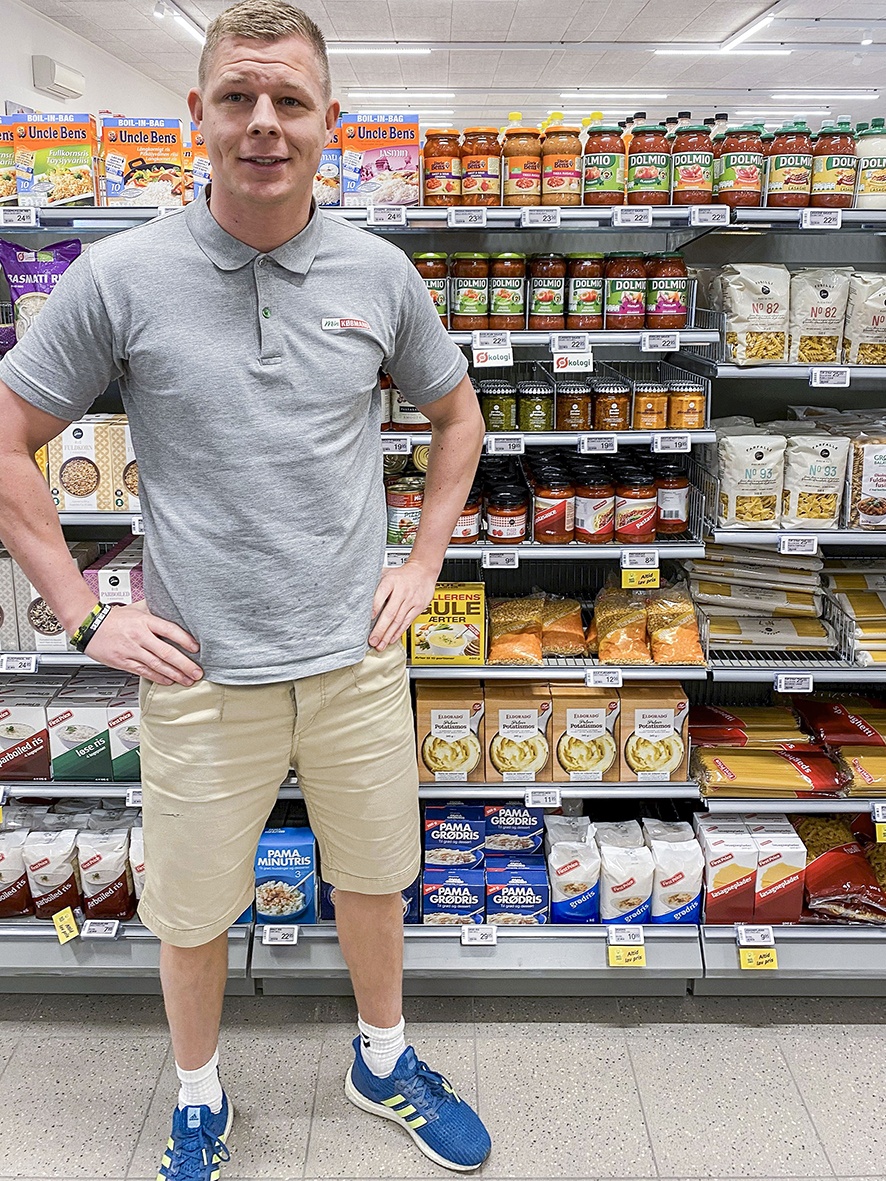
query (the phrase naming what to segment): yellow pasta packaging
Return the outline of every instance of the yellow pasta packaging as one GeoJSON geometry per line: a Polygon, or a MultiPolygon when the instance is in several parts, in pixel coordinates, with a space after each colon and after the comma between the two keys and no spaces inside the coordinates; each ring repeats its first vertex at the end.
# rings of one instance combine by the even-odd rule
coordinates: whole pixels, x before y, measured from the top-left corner
{"type": "Polygon", "coordinates": [[[688,737],[688,701],[681,685],[675,682],[662,682],[653,686],[626,685],[621,691],[620,744],[620,779],[625,782],[651,782],[684,781],[687,775],[688,737]]]}
{"type": "Polygon", "coordinates": [[[819,619],[807,618],[777,618],[769,616],[752,617],[744,616],[724,616],[709,619],[709,642],[712,649],[800,651],[825,650],[836,646],[835,636],[831,627],[819,619]]]}
{"type": "Polygon", "coordinates": [[[783,831],[764,831],[752,836],[757,848],[757,868],[755,879],[754,921],[769,924],[795,923],[799,921],[803,907],[806,860],[806,848],[793,829],[783,831]]]}
{"type": "Polygon", "coordinates": [[[705,859],[705,923],[722,924],[752,921],[754,913],[755,891],[758,857],[756,842],[746,830],[731,829],[725,825],[717,827],[700,826],[698,833],[705,859]]]}
{"type": "Polygon", "coordinates": [[[552,781],[551,735],[552,700],[549,686],[545,683],[499,684],[488,682],[485,696],[485,755],[486,781],[490,783],[527,783],[548,782],[552,781]]]}
{"type": "Polygon", "coordinates": [[[847,790],[848,795],[869,797],[886,796],[886,747],[865,745],[845,745],[838,751],[838,757],[851,777],[847,790]]]}
{"type": "Polygon", "coordinates": [[[782,528],[818,530],[836,528],[839,522],[850,443],[848,438],[823,434],[794,436],[788,438],[785,452],[784,481],[782,499],[782,528]]]}
{"type": "Polygon", "coordinates": [[[485,782],[484,753],[485,741],[483,688],[479,680],[449,681],[419,680],[416,684],[416,716],[419,783],[485,782]]]}
{"type": "Polygon", "coordinates": [[[550,688],[553,706],[553,780],[567,782],[617,782],[619,778],[620,703],[617,690],[595,689],[553,683],[550,688]]]}
{"type": "Polygon", "coordinates": [[[843,794],[850,777],[846,771],[840,767],[820,748],[807,743],[792,749],[756,749],[722,746],[693,749],[692,770],[705,797],[753,798],[757,797],[802,798],[819,795],[836,796],[843,794]]]}
{"type": "Polygon", "coordinates": [[[719,506],[719,525],[724,528],[775,528],[779,526],[784,475],[784,459],[787,439],[783,436],[755,433],[731,434],[718,434],[718,471],[720,483],[719,506]]]}
{"type": "Polygon", "coordinates": [[[756,614],[779,617],[820,616],[822,604],[821,594],[809,592],[775,590],[769,588],[692,580],[690,584],[693,600],[711,614],[709,609],[720,608],[720,614],[733,615],[756,614]]]}

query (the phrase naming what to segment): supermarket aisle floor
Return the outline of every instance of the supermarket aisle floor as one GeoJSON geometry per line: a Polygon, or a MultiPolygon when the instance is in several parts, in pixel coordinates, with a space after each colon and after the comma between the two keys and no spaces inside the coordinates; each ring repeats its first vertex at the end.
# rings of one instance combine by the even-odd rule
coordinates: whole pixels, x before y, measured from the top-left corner
{"type": "MultiPolygon", "coordinates": [[[[495,1141],[494,1155],[479,1175],[484,1178],[580,1179],[729,1178],[871,1178],[885,1175],[881,1096],[886,1092],[886,1005],[877,1000],[506,1000],[441,998],[408,1001],[409,1032],[423,1057],[451,1075],[464,1095],[479,1104],[495,1141]]],[[[3,997],[0,1004],[0,1178],[152,1181],[166,1136],[176,1086],[158,998],[3,997]]],[[[422,1158],[400,1130],[351,1108],[341,1093],[352,1031],[353,1003],[341,999],[252,998],[228,1000],[222,1056],[225,1081],[239,1112],[223,1181],[270,1179],[418,1179],[453,1176],[422,1158]]]]}

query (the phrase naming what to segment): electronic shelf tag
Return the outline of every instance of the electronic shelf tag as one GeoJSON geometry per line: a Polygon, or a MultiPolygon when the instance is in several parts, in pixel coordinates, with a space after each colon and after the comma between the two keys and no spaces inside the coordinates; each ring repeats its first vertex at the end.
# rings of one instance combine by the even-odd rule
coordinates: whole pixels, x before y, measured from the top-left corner
{"type": "Polygon", "coordinates": [[[299,929],[297,925],[264,925],[262,935],[262,945],[287,946],[293,947],[297,945],[299,929]]]}
{"type": "Polygon", "coordinates": [[[0,227],[7,228],[18,228],[37,227],[38,223],[37,209],[33,207],[2,207],[0,211],[0,227]]]}
{"type": "Polygon", "coordinates": [[[401,205],[372,205],[367,208],[367,216],[366,225],[379,227],[386,226],[407,226],[406,206],[401,205]]]}
{"type": "Polygon", "coordinates": [[[622,569],[657,569],[659,565],[659,551],[655,549],[636,549],[626,548],[621,551],[620,563],[622,569]]]}
{"type": "Polygon", "coordinates": [[[696,205],[689,208],[689,226],[710,227],[715,226],[726,225],[730,224],[730,208],[725,205],[696,205]]]}
{"type": "Polygon", "coordinates": [[[607,943],[608,963],[610,967],[646,967],[646,956],[644,931],[642,926],[620,925],[612,925],[607,928],[607,943]]]}
{"type": "Polygon", "coordinates": [[[460,941],[463,946],[482,946],[491,947],[497,945],[497,926],[490,924],[465,924],[461,926],[460,941]]]}
{"type": "Polygon", "coordinates": [[[886,803],[882,802],[874,802],[871,806],[871,811],[875,829],[875,838],[877,843],[886,843],[886,803]]]}
{"type": "Polygon", "coordinates": [[[809,371],[809,385],[814,388],[845,388],[850,386],[850,368],[845,366],[812,366],[809,371]]]}
{"type": "Polygon", "coordinates": [[[774,682],[775,691],[779,693],[812,693],[814,688],[814,678],[812,674],[789,673],[780,673],[775,675],[774,682]]]}
{"type": "Polygon", "coordinates": [[[621,553],[621,585],[623,589],[654,589],[660,587],[659,552],[654,549],[623,549],[621,553]]]}
{"type": "Polygon", "coordinates": [[[519,565],[519,554],[516,549],[503,547],[496,547],[482,551],[482,567],[486,569],[517,569],[519,565]]]}
{"type": "Polygon", "coordinates": [[[486,454],[491,455],[521,455],[525,453],[525,441],[523,435],[501,435],[491,434],[486,436],[486,454]]]}
{"type": "Polygon", "coordinates": [[[524,801],[527,808],[543,808],[547,807],[556,808],[561,807],[562,803],[561,789],[557,788],[528,788],[525,793],[524,801]]]}
{"type": "Polygon", "coordinates": [[[838,208],[805,208],[800,211],[799,225],[801,229],[833,229],[838,230],[842,228],[842,210],[838,208]]]}
{"type": "Polygon", "coordinates": [[[140,513],[131,517],[130,528],[131,533],[135,536],[141,536],[145,533],[143,517],[140,513]]]}
{"type": "Polygon", "coordinates": [[[616,454],[618,450],[618,438],[616,434],[600,433],[602,434],[579,435],[578,450],[580,454],[616,454]]]}
{"type": "Polygon", "coordinates": [[[779,536],[778,553],[784,555],[794,555],[813,556],[817,555],[819,546],[818,538],[814,536],[790,535],[779,536]]]}
{"type": "Polygon", "coordinates": [[[582,332],[556,332],[550,334],[550,347],[552,354],[585,354],[590,352],[590,338],[588,333],[582,332]]]}
{"type": "Polygon", "coordinates": [[[487,228],[487,211],[485,206],[474,207],[455,206],[447,208],[447,227],[452,228],[471,228],[476,229],[487,228]]]}
{"type": "Polygon", "coordinates": [[[619,668],[588,668],[585,672],[585,686],[593,688],[621,688],[623,684],[623,671],[619,668]]]}
{"type": "Polygon", "coordinates": [[[554,353],[552,358],[554,371],[558,373],[571,372],[592,372],[594,368],[594,362],[592,350],[585,353],[554,353]]]}
{"type": "Polygon", "coordinates": [[[78,937],[80,933],[76,920],[71,907],[67,907],[53,915],[52,918],[58,941],[62,945],[78,937]]]}
{"type": "Polygon", "coordinates": [[[534,228],[555,229],[560,227],[561,221],[561,212],[559,206],[526,206],[521,209],[520,224],[521,228],[530,229],[534,228]]]}
{"type": "Polygon", "coordinates": [[[652,439],[651,449],[653,453],[689,453],[693,444],[690,433],[655,433],[652,439]]]}
{"type": "Polygon", "coordinates": [[[678,331],[642,331],[640,335],[640,348],[642,352],[670,352],[679,350],[680,344],[680,336],[678,331]]]}
{"type": "Polygon", "coordinates": [[[472,331],[471,336],[471,345],[473,350],[497,350],[511,347],[511,333],[507,330],[495,330],[487,329],[472,331]]]}
{"type": "Polygon", "coordinates": [[[778,967],[774,933],[772,926],[755,926],[736,923],[735,928],[740,968],[754,970],[767,969],[774,970],[778,967]]]}
{"type": "Polygon", "coordinates": [[[398,435],[393,432],[383,432],[381,439],[381,449],[383,455],[410,455],[412,450],[412,441],[410,435],[398,435]]]}
{"type": "Polygon", "coordinates": [[[384,567],[390,569],[402,567],[411,555],[407,552],[387,550],[385,554],[384,561],[384,567]]]}
{"type": "Polygon", "coordinates": [[[138,808],[142,807],[143,788],[129,788],[126,793],[125,802],[127,808],[138,808]]]}
{"type": "Polygon", "coordinates": [[[165,217],[182,211],[183,206],[179,205],[177,206],[158,206],[157,213],[159,218],[165,217]]]}
{"type": "Polygon", "coordinates": [[[513,367],[513,350],[511,346],[492,348],[472,348],[472,355],[473,364],[475,368],[494,367],[513,367]]]}
{"type": "Polygon", "coordinates": [[[642,227],[651,227],[653,223],[651,206],[615,206],[612,211],[612,220],[611,224],[615,227],[627,227],[631,228],[642,227]]]}
{"type": "Polygon", "coordinates": [[[120,920],[85,920],[80,933],[82,939],[95,939],[112,940],[118,937],[120,929],[120,920]]]}
{"type": "Polygon", "coordinates": [[[36,673],[38,666],[39,656],[35,654],[6,653],[0,656],[0,673],[36,673]]]}

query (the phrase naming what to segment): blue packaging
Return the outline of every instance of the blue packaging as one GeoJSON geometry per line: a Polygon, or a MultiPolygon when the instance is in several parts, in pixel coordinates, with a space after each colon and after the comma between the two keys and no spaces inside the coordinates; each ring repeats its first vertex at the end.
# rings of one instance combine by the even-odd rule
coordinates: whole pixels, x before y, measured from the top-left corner
{"type": "Polygon", "coordinates": [[[544,840],[544,810],[540,808],[531,808],[517,802],[500,805],[491,805],[484,808],[486,831],[485,847],[487,854],[494,852],[527,855],[541,852],[544,840]]]}
{"type": "Polygon", "coordinates": [[[333,136],[322,153],[313,185],[313,195],[317,206],[341,206],[341,165],[342,161],[341,140],[341,120],[339,120],[333,136]]]}
{"type": "Polygon", "coordinates": [[[256,892],[256,922],[272,924],[311,924],[317,921],[316,893],[317,861],[315,840],[311,828],[266,828],[259,839],[255,864],[256,892]]]}
{"type": "Polygon", "coordinates": [[[485,867],[487,871],[524,870],[530,870],[546,869],[546,861],[542,854],[525,856],[504,854],[487,854],[485,861],[485,867]]]}
{"type": "MultiPolygon", "coordinates": [[[[416,878],[414,882],[402,892],[404,924],[420,924],[420,908],[419,904],[420,878],[416,878]]],[[[320,920],[325,921],[331,921],[335,919],[335,887],[321,878],[320,883],[320,920]]]]}
{"type": "Polygon", "coordinates": [[[486,881],[486,916],[489,923],[501,925],[522,925],[545,924],[549,922],[550,902],[550,888],[546,871],[542,868],[525,870],[487,870],[486,881]]]}
{"type": "Polygon", "coordinates": [[[484,920],[485,902],[485,871],[481,868],[452,870],[440,869],[425,869],[422,881],[422,920],[424,924],[454,926],[473,923],[482,924],[484,920]]]}
{"type": "Polygon", "coordinates": [[[434,868],[454,868],[459,869],[482,868],[484,861],[484,849],[486,834],[483,806],[444,806],[425,808],[424,835],[425,865],[434,868]]]}

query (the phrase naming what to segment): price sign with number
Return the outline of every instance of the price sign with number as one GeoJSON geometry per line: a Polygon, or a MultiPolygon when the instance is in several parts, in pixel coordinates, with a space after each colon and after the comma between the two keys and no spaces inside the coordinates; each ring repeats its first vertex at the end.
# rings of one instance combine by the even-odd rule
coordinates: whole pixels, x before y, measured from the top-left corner
{"type": "Polygon", "coordinates": [[[79,929],[71,907],[67,907],[53,915],[52,919],[59,943],[63,945],[79,935],[79,929]]]}
{"type": "Polygon", "coordinates": [[[818,552],[818,538],[814,536],[791,535],[779,537],[778,553],[786,555],[798,555],[815,556],[818,552]]]}
{"type": "Polygon", "coordinates": [[[471,345],[474,350],[483,350],[507,348],[511,346],[511,332],[506,330],[476,330],[471,333],[471,345]]]}
{"type": "Polygon", "coordinates": [[[670,332],[663,331],[657,332],[645,331],[640,334],[640,349],[644,352],[667,352],[679,350],[679,332],[674,331],[670,332]]]}
{"type": "Polygon", "coordinates": [[[800,210],[800,229],[842,229],[842,210],[838,208],[827,209],[823,208],[808,208],[800,210]]]}
{"type": "Polygon", "coordinates": [[[7,673],[33,673],[37,671],[39,657],[35,654],[8,653],[0,656],[0,672],[7,673]]]}
{"type": "Polygon", "coordinates": [[[620,562],[622,569],[648,569],[659,568],[659,551],[655,549],[622,549],[620,562]]]}
{"type": "Polygon", "coordinates": [[[614,434],[592,434],[579,436],[578,448],[580,454],[615,454],[618,450],[618,437],[614,434]]]}
{"type": "Polygon", "coordinates": [[[381,447],[383,454],[398,455],[410,455],[412,448],[412,443],[411,438],[407,435],[397,435],[392,432],[387,432],[382,434],[381,447]]]}
{"type": "Polygon", "coordinates": [[[875,838],[877,843],[886,843],[886,803],[880,802],[874,802],[871,807],[872,817],[875,829],[875,838]]]}
{"type": "Polygon", "coordinates": [[[812,693],[814,686],[814,679],[812,674],[804,674],[785,673],[774,676],[774,687],[777,693],[812,693]]]}
{"type": "Polygon", "coordinates": [[[812,388],[845,388],[850,386],[850,368],[842,366],[816,366],[809,369],[809,383],[812,388]]]}
{"type": "Polygon", "coordinates": [[[144,535],[145,531],[144,526],[143,516],[139,514],[132,516],[130,524],[130,530],[133,535],[138,536],[144,535]]]}
{"type": "Polygon", "coordinates": [[[488,569],[517,569],[519,565],[519,555],[517,549],[499,548],[495,547],[482,552],[482,567],[488,569]]]}
{"type": "Polygon", "coordinates": [[[521,228],[543,228],[550,229],[559,227],[561,223],[560,208],[556,206],[540,207],[529,206],[521,208],[520,224],[521,228]]]}
{"type": "Polygon", "coordinates": [[[691,451],[692,442],[690,434],[686,433],[653,434],[651,449],[653,453],[687,453],[691,451]]]}
{"type": "Polygon", "coordinates": [[[129,788],[126,793],[126,807],[131,808],[135,808],[142,807],[142,802],[143,792],[142,788],[129,788]]]}
{"type": "Polygon", "coordinates": [[[582,354],[571,353],[561,354],[557,353],[553,354],[553,368],[557,373],[570,372],[592,372],[594,368],[593,353],[589,352],[582,354]]]}
{"type": "Polygon", "coordinates": [[[571,333],[552,333],[550,339],[550,346],[552,354],[587,354],[590,350],[590,339],[588,333],[578,332],[571,333]]]}
{"type": "Polygon", "coordinates": [[[623,674],[620,668],[588,668],[585,673],[585,683],[587,687],[614,688],[620,688],[623,684],[623,674]]]}
{"type": "Polygon", "coordinates": [[[653,222],[651,206],[636,206],[632,207],[622,206],[615,206],[612,211],[612,225],[616,227],[627,227],[631,228],[642,227],[651,227],[653,222]]]}
{"type": "Polygon", "coordinates": [[[522,435],[497,435],[493,434],[486,437],[486,453],[492,455],[522,455],[525,451],[525,441],[522,435]]]}
{"type": "Polygon", "coordinates": [[[613,967],[646,967],[645,937],[642,926],[612,925],[607,928],[608,964],[613,967]]]}
{"type": "Polygon", "coordinates": [[[739,946],[746,947],[771,947],[775,945],[774,929],[770,925],[752,925],[739,923],[735,925],[736,940],[739,946]]]}
{"type": "Polygon", "coordinates": [[[447,208],[447,225],[451,228],[485,228],[487,224],[487,214],[486,207],[460,207],[456,206],[447,208]]]}
{"type": "Polygon", "coordinates": [[[740,968],[749,969],[777,969],[777,955],[773,928],[769,926],[755,926],[743,924],[736,924],[736,939],[738,947],[740,968]]]}
{"type": "Polygon", "coordinates": [[[491,349],[472,349],[473,364],[475,368],[492,367],[509,367],[513,365],[513,349],[509,347],[491,349]]]}
{"type": "Polygon", "coordinates": [[[409,553],[393,551],[388,550],[385,554],[384,561],[385,568],[398,568],[403,566],[409,558],[409,553]]]}
{"type": "Polygon", "coordinates": [[[728,225],[730,221],[730,210],[728,206],[722,205],[710,205],[706,206],[691,206],[689,212],[689,226],[713,226],[728,225]]]}
{"type": "Polygon", "coordinates": [[[265,925],[262,934],[262,945],[283,946],[295,947],[298,943],[298,925],[265,925]]]}
{"type": "Polygon", "coordinates": [[[497,926],[490,924],[464,924],[461,928],[460,941],[463,946],[497,946],[497,926]]]}
{"type": "Polygon", "coordinates": [[[532,788],[525,791],[525,806],[535,808],[542,807],[560,807],[562,802],[560,788],[532,788]]]}
{"type": "Polygon", "coordinates": [[[367,208],[367,226],[407,226],[406,207],[401,205],[391,205],[387,206],[373,205],[367,208]]]}
{"type": "Polygon", "coordinates": [[[38,226],[37,209],[32,207],[2,207],[0,211],[0,226],[7,228],[19,228],[34,227],[38,226]]]}
{"type": "Polygon", "coordinates": [[[120,925],[119,920],[85,920],[80,933],[82,939],[114,939],[118,936],[120,925]]]}

